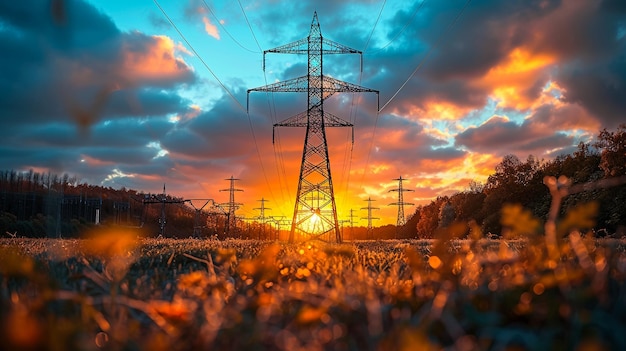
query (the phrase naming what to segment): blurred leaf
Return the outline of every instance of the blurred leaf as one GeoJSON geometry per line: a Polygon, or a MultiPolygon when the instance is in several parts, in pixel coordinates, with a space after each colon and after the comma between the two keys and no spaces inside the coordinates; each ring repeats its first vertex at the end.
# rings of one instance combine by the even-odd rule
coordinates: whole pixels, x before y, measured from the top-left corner
{"type": "Polygon", "coordinates": [[[277,257],[280,250],[280,245],[274,243],[264,248],[256,258],[252,259],[244,259],[239,263],[238,270],[240,274],[251,277],[257,282],[261,283],[270,280],[274,280],[278,276],[279,270],[276,265],[277,257]]]}
{"type": "Polygon", "coordinates": [[[81,242],[81,247],[84,253],[88,255],[110,259],[121,256],[129,256],[138,244],[141,232],[133,229],[123,228],[115,228],[99,227],[86,234],[85,240],[81,242]]]}
{"type": "Polygon", "coordinates": [[[313,306],[304,305],[299,311],[296,318],[297,323],[304,325],[320,322],[323,316],[325,316],[327,311],[326,308],[313,306]]]}
{"type": "Polygon", "coordinates": [[[21,248],[14,246],[7,246],[5,247],[0,247],[0,274],[7,276],[19,276],[26,277],[31,276],[34,272],[35,263],[31,257],[23,254],[21,248]]]}
{"type": "Polygon", "coordinates": [[[582,232],[586,230],[591,229],[595,226],[596,222],[595,220],[597,215],[599,206],[597,202],[593,202],[583,203],[571,209],[569,209],[566,215],[557,225],[557,234],[561,237],[566,235],[573,230],[578,230],[582,232]]]}
{"type": "Polygon", "coordinates": [[[502,226],[508,228],[509,232],[504,231],[504,238],[507,239],[523,236],[536,234],[540,228],[540,221],[532,215],[532,213],[518,204],[506,204],[502,206],[501,215],[501,222],[502,226]]]}

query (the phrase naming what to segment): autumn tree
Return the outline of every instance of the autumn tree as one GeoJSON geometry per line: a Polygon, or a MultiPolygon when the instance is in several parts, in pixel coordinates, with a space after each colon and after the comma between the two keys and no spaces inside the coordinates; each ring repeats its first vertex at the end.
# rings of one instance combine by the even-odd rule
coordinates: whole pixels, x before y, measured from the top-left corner
{"type": "Polygon", "coordinates": [[[525,207],[530,207],[541,195],[541,189],[545,189],[537,176],[537,172],[540,168],[540,162],[533,155],[529,156],[525,162],[520,161],[518,157],[514,155],[506,155],[503,159],[496,167],[496,171],[493,175],[489,176],[484,190],[485,196],[481,215],[484,219],[483,224],[483,231],[495,233],[500,233],[501,229],[500,220],[500,211],[505,203],[518,203],[525,207]]]}
{"type": "Polygon", "coordinates": [[[448,196],[438,197],[433,201],[429,204],[421,208],[419,220],[417,224],[417,236],[420,238],[432,238],[435,231],[439,225],[439,215],[442,204],[448,201],[448,196]]]}
{"type": "Polygon", "coordinates": [[[454,222],[456,214],[455,210],[450,201],[444,201],[440,206],[439,213],[439,217],[438,215],[439,220],[438,227],[441,228],[446,228],[454,222]]]}
{"type": "Polygon", "coordinates": [[[601,158],[600,167],[605,172],[605,176],[610,177],[626,175],[626,124],[621,124],[616,131],[612,132],[603,129],[599,135],[595,146],[601,150],[601,158]]]}

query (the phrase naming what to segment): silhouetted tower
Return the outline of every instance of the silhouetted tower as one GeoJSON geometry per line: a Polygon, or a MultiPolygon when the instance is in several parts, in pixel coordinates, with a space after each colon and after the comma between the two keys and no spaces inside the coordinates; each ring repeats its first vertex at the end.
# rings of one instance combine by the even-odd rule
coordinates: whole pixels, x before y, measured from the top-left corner
{"type": "Polygon", "coordinates": [[[372,210],[377,210],[380,208],[372,207],[372,202],[376,200],[371,200],[371,196],[368,200],[364,200],[368,202],[368,206],[366,207],[361,208],[361,210],[365,210],[365,208],[368,212],[368,216],[366,217],[361,218],[363,219],[367,219],[368,221],[367,234],[367,239],[372,239],[373,235],[372,236],[373,232],[372,220],[376,219],[380,219],[376,217],[372,217],[372,210]]]}
{"type": "Polygon", "coordinates": [[[143,204],[161,203],[161,214],[159,220],[158,219],[160,229],[159,233],[162,237],[165,235],[164,230],[166,223],[166,217],[165,204],[173,204],[184,203],[184,200],[172,199],[168,199],[166,194],[165,183],[163,187],[163,192],[160,198],[155,195],[149,195],[143,199],[143,204]]]}
{"type": "Polygon", "coordinates": [[[230,181],[230,187],[227,189],[222,189],[219,191],[229,191],[229,203],[223,203],[222,206],[227,208],[226,233],[230,234],[232,230],[236,230],[236,220],[235,211],[243,204],[235,202],[235,192],[242,191],[244,190],[240,189],[235,189],[235,182],[241,179],[236,179],[232,176],[228,179],[224,179],[230,181]]]}
{"type": "Polygon", "coordinates": [[[202,211],[211,201],[215,207],[216,203],[213,199],[188,199],[184,202],[188,202],[191,207],[195,210],[194,220],[193,235],[198,238],[202,233],[202,229],[206,227],[206,221],[203,226],[200,221],[202,211]],[[204,201],[203,205],[199,207],[193,201],[204,201]]]}
{"type": "MultiPolygon", "coordinates": [[[[261,222],[263,237],[265,233],[265,225],[268,219],[270,219],[271,218],[265,216],[265,211],[267,210],[271,210],[271,208],[269,208],[265,207],[265,202],[267,202],[270,200],[265,200],[263,197],[261,200],[257,200],[261,202],[261,207],[255,208],[253,209],[256,210],[260,210],[260,215],[256,218],[261,222]]],[[[261,239],[261,232],[259,232],[259,239],[261,239]]]]}
{"type": "Polygon", "coordinates": [[[248,90],[248,94],[252,91],[281,92],[308,92],[307,110],[272,126],[275,127],[306,127],[304,145],[294,211],[289,240],[293,241],[296,230],[305,239],[314,238],[337,242],[342,241],[338,223],[328,152],[328,148],[325,127],[354,127],[350,123],[325,111],[323,105],[323,101],[335,93],[344,92],[372,92],[379,94],[376,90],[369,89],[323,75],[323,55],[328,54],[362,54],[362,52],[322,37],[317,15],[315,12],[308,37],[263,52],[263,70],[265,70],[265,55],[269,53],[308,54],[308,75],[248,90]]]}
{"type": "Polygon", "coordinates": [[[355,222],[354,223],[354,218],[356,217],[354,214],[354,210],[352,209],[350,209],[349,224],[350,222],[350,236],[353,241],[354,239],[354,232],[353,230],[355,222]]]}
{"type": "Polygon", "coordinates": [[[407,179],[403,179],[400,175],[400,177],[392,180],[398,180],[398,188],[389,190],[389,192],[398,192],[398,201],[394,203],[388,204],[391,206],[398,206],[397,223],[396,235],[400,227],[404,226],[406,223],[404,212],[404,205],[414,205],[413,203],[403,202],[403,192],[414,191],[414,190],[407,189],[403,188],[402,182],[407,179]]]}
{"type": "Polygon", "coordinates": [[[284,220],[284,216],[281,216],[277,218],[273,217],[272,218],[277,227],[277,230],[276,235],[274,239],[277,240],[281,239],[280,238],[281,229],[283,225],[289,225],[289,220],[285,219],[284,220]]]}

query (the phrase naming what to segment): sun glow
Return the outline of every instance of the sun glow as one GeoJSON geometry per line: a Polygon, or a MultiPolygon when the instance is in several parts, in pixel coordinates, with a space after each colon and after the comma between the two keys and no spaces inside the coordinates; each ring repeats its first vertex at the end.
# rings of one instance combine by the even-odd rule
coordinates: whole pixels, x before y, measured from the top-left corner
{"type": "Polygon", "coordinates": [[[315,211],[310,218],[309,221],[310,226],[313,228],[315,228],[321,219],[320,218],[319,216],[315,211]]]}

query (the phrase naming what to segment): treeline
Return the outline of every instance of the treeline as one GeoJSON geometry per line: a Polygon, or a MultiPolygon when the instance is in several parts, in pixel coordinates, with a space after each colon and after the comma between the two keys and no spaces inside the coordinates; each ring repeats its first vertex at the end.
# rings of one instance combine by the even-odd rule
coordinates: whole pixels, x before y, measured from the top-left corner
{"type": "Polygon", "coordinates": [[[598,208],[595,224],[588,228],[583,229],[595,230],[598,235],[626,235],[626,124],[622,124],[614,131],[602,130],[594,143],[580,143],[574,153],[557,157],[553,160],[547,161],[539,160],[531,155],[524,161],[513,155],[508,155],[496,166],[495,173],[489,176],[485,184],[471,183],[468,190],[449,196],[441,196],[425,206],[419,206],[412,217],[408,222],[404,232],[406,237],[432,238],[438,229],[456,222],[468,223],[474,223],[480,227],[485,234],[501,235],[502,227],[500,222],[501,210],[505,204],[517,204],[528,210],[537,218],[545,221],[550,208],[552,198],[548,189],[543,183],[546,176],[567,177],[572,184],[594,183],[600,185],[566,196],[563,200],[561,216],[577,207],[594,202],[598,208]],[[615,180],[611,186],[602,186],[602,180],[615,180]]]}
{"type": "MultiPolygon", "coordinates": [[[[66,174],[40,173],[32,170],[25,172],[10,170],[0,171],[0,236],[45,237],[76,237],[95,225],[133,227],[142,228],[150,235],[158,235],[160,231],[161,203],[144,204],[144,199],[162,199],[163,194],[153,195],[124,188],[120,189],[81,183],[76,178],[66,174]]],[[[187,237],[194,232],[197,221],[194,209],[181,203],[164,207],[167,223],[167,233],[171,236],[187,237]]],[[[178,199],[165,194],[164,200],[174,202],[178,199]]],[[[202,214],[201,223],[206,224],[208,214],[202,214]]]]}

